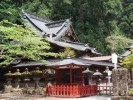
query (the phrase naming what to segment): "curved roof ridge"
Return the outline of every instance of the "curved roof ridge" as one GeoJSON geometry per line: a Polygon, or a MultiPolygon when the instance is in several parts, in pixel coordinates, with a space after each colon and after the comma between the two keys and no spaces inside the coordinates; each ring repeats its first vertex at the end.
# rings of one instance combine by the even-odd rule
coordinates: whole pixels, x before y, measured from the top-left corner
{"type": "Polygon", "coordinates": [[[39,16],[32,13],[32,14],[28,12],[24,11],[23,12],[24,16],[26,14],[30,17],[37,20],[41,21],[46,23],[53,22],[52,20],[45,18],[43,18],[39,16]]]}
{"type": "Polygon", "coordinates": [[[64,23],[67,19],[64,20],[54,21],[44,24],[47,26],[53,24],[60,23],[64,23]]]}
{"type": "MultiPolygon", "coordinates": [[[[45,19],[40,17],[40,16],[37,15],[34,15],[26,12],[23,12],[25,16],[25,14],[28,15],[31,18],[47,23],[45,24],[46,26],[50,24],[54,24],[54,23],[61,23],[62,22],[62,23],[65,22],[66,20],[68,20],[68,19],[63,19],[63,20],[57,20],[57,21],[54,21],[49,19],[45,19]]],[[[69,19],[70,19],[70,18],[69,19]]]]}
{"type": "Polygon", "coordinates": [[[88,43],[84,44],[86,43],[77,42],[69,41],[65,41],[65,42],[74,44],[85,45],[86,45],[87,47],[88,43]]]}

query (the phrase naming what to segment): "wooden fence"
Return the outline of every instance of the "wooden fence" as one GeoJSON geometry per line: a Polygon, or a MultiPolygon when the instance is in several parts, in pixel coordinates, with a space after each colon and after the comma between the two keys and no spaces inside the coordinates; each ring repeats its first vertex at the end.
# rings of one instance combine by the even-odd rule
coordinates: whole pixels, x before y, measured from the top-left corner
{"type": "Polygon", "coordinates": [[[98,94],[101,95],[112,95],[112,92],[113,86],[98,86],[98,94]]]}
{"type": "Polygon", "coordinates": [[[62,97],[75,97],[90,96],[98,94],[97,93],[97,86],[95,85],[84,85],[86,86],[78,85],[55,85],[53,86],[48,86],[46,89],[46,94],[47,96],[62,97]]]}

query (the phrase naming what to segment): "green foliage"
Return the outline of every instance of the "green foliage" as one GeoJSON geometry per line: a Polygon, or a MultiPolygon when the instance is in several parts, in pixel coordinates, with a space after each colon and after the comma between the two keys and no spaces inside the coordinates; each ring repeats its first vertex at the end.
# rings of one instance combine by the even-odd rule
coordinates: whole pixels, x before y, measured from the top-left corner
{"type": "MultiPolygon", "coordinates": [[[[112,35],[123,36],[133,38],[133,34],[132,36],[133,31],[132,26],[133,28],[133,1],[131,0],[1,0],[0,3],[0,19],[7,19],[13,22],[18,22],[19,18],[18,16],[18,12],[21,7],[29,13],[30,13],[41,16],[42,18],[55,20],[59,20],[63,19],[72,18],[73,25],[77,35],[79,38],[81,42],[89,43],[91,45],[90,46],[94,47],[104,54],[110,54],[111,48],[106,48],[107,44],[108,44],[106,40],[107,40],[109,36],[112,37],[112,35]]],[[[113,47],[113,48],[117,48],[116,52],[122,52],[124,47],[123,42],[117,42],[117,47],[113,47]]]]}
{"type": "Polygon", "coordinates": [[[0,54],[0,64],[3,65],[8,65],[10,62],[11,61],[16,58],[24,58],[39,61],[44,61],[45,57],[54,56],[58,55],[57,54],[49,51],[50,49],[50,45],[41,37],[37,36],[32,32],[28,29],[18,25],[14,24],[11,23],[5,20],[5,21],[0,22],[0,54]]]}
{"type": "Polygon", "coordinates": [[[129,94],[133,94],[133,88],[130,88],[128,91],[129,94]]]}
{"type": "Polygon", "coordinates": [[[65,19],[73,17],[71,16],[72,8],[71,6],[72,0],[53,0],[52,3],[51,16],[52,19],[57,20],[65,19]]]}
{"type": "Polygon", "coordinates": [[[41,1],[42,0],[34,0],[31,2],[32,1],[27,1],[22,7],[23,9],[29,13],[35,14],[37,17],[38,15],[41,16],[43,18],[47,19],[51,16],[51,12],[49,11],[51,11],[50,7],[51,9],[51,4],[50,0],[46,0],[48,1],[46,3],[45,0],[41,1]]]}
{"type": "Polygon", "coordinates": [[[130,39],[120,35],[110,35],[112,36],[108,36],[106,39],[107,43],[108,43],[107,48],[108,46],[109,50],[110,48],[113,53],[114,51],[118,53],[123,53],[125,49],[125,46],[126,48],[129,44],[133,44],[133,40],[130,39]]]}
{"type": "Polygon", "coordinates": [[[118,35],[123,34],[117,24],[119,24],[118,23],[117,19],[120,18],[121,14],[123,10],[122,0],[46,0],[47,2],[46,4],[45,0],[34,0],[33,2],[29,1],[25,4],[24,3],[24,8],[29,12],[31,12],[44,17],[45,19],[46,17],[55,20],[59,20],[63,19],[72,18],[73,24],[77,34],[81,42],[90,43],[91,46],[96,48],[101,52],[105,54],[110,53],[108,48],[106,48],[107,43],[105,40],[106,37],[112,34],[116,34],[118,35]]]}
{"type": "Polygon", "coordinates": [[[132,0],[128,0],[127,2],[127,0],[123,0],[123,3],[124,11],[123,11],[121,16],[119,20],[118,19],[119,23],[118,24],[121,29],[126,35],[126,36],[131,37],[133,38],[133,33],[132,35],[133,31],[133,27],[132,29],[133,25],[133,1],[132,0]]]}
{"type": "Polygon", "coordinates": [[[129,69],[133,68],[133,47],[131,50],[131,54],[128,56],[121,59],[121,63],[125,68],[129,69]]]}
{"type": "Polygon", "coordinates": [[[71,47],[66,47],[64,51],[59,53],[60,57],[62,58],[71,57],[75,57],[75,51],[70,48],[71,47]]]}
{"type": "Polygon", "coordinates": [[[105,54],[110,53],[108,49],[107,47],[106,49],[107,42],[106,44],[105,38],[110,35],[113,34],[118,34],[119,29],[117,25],[117,19],[121,14],[122,10],[122,6],[120,0],[85,0],[84,1],[78,0],[79,1],[73,0],[73,4],[76,9],[73,12],[73,19],[75,28],[79,38],[80,38],[80,41],[87,43],[89,42],[92,47],[96,47],[99,51],[105,54]],[[76,5],[75,3],[76,1],[76,5]]]}
{"type": "Polygon", "coordinates": [[[19,21],[19,23],[23,20],[21,20],[19,15],[19,11],[13,4],[9,4],[12,2],[6,3],[8,2],[0,2],[0,20],[1,20],[5,19],[11,21],[9,22],[18,23],[19,21]]]}

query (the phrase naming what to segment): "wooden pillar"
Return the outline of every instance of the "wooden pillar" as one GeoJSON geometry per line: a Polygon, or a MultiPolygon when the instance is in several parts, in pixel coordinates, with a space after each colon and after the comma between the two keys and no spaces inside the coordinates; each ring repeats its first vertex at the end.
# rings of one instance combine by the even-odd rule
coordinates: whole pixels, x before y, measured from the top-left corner
{"type": "Polygon", "coordinates": [[[72,66],[70,64],[70,85],[72,85],[72,66]]]}
{"type": "Polygon", "coordinates": [[[55,82],[57,85],[57,68],[55,71],[55,82]]]}
{"type": "Polygon", "coordinates": [[[82,66],[80,67],[81,73],[81,78],[82,80],[81,79],[83,86],[84,84],[84,76],[82,72],[82,66]]]}

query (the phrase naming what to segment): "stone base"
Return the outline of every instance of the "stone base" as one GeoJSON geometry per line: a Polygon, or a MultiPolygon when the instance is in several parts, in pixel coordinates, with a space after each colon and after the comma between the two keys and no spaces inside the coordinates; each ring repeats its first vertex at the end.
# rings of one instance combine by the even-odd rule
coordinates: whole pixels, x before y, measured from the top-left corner
{"type": "Polygon", "coordinates": [[[22,91],[22,89],[18,89],[14,88],[12,92],[16,94],[20,94],[19,95],[23,94],[22,91]]]}
{"type": "Polygon", "coordinates": [[[31,88],[27,89],[23,88],[22,90],[24,94],[39,95],[46,96],[46,89],[45,88],[41,88],[37,89],[31,88]]]}
{"type": "Polygon", "coordinates": [[[112,95],[111,100],[133,100],[133,97],[131,96],[113,96],[112,95]]]}
{"type": "Polygon", "coordinates": [[[4,93],[8,93],[12,92],[13,89],[11,85],[10,86],[6,85],[4,87],[4,93]]]}

